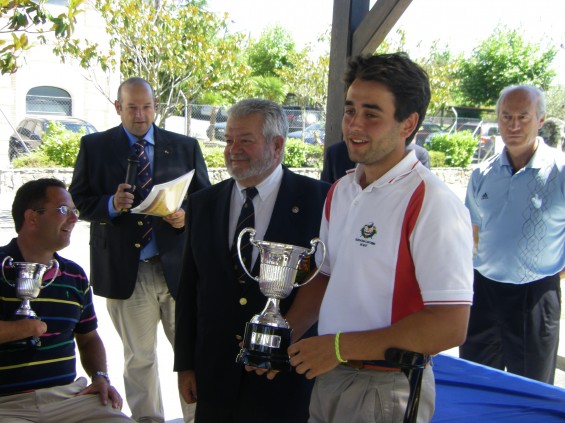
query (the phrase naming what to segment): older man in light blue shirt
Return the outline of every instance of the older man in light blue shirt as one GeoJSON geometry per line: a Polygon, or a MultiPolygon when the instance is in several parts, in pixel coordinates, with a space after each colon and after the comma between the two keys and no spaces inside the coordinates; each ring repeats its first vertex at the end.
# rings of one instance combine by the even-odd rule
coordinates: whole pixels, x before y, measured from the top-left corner
{"type": "Polygon", "coordinates": [[[545,103],[542,92],[534,86],[509,86],[502,91],[497,104],[497,113],[500,130],[505,146],[502,151],[473,171],[467,190],[466,204],[471,214],[475,243],[475,294],[466,342],[460,349],[460,357],[552,384],[554,379],[559,334],[560,304],[560,272],[565,266],[565,154],[549,147],[537,134],[545,119],[545,103]]]}

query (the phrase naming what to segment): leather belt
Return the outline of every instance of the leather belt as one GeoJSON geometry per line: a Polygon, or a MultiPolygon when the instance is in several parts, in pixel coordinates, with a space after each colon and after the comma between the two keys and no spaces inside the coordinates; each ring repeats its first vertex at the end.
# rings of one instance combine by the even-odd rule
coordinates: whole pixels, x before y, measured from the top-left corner
{"type": "Polygon", "coordinates": [[[349,360],[342,364],[346,366],[358,369],[366,369],[387,372],[400,372],[401,369],[390,364],[384,360],[349,360]]]}
{"type": "Polygon", "coordinates": [[[159,255],[155,255],[155,256],[145,259],[140,260],[141,262],[153,264],[155,263],[159,263],[160,261],[160,257],[159,255]]]}

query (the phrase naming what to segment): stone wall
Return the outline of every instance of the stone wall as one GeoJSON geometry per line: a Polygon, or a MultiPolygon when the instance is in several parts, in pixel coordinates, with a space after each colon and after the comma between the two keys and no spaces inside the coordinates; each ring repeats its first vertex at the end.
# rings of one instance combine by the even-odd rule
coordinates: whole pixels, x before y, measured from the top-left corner
{"type": "MultiPolygon", "coordinates": [[[[19,169],[0,170],[0,193],[10,193],[16,190],[27,181],[44,177],[57,178],[69,185],[72,178],[73,168],[51,168],[47,169],[39,168],[23,168],[19,169]]],[[[437,168],[432,171],[437,175],[447,184],[460,196],[464,192],[470,175],[471,169],[448,168],[437,168]]],[[[216,183],[229,177],[225,168],[210,168],[208,171],[212,183],[216,183]]],[[[311,168],[301,168],[292,170],[296,172],[317,179],[318,179],[320,174],[319,170],[311,168]]]]}

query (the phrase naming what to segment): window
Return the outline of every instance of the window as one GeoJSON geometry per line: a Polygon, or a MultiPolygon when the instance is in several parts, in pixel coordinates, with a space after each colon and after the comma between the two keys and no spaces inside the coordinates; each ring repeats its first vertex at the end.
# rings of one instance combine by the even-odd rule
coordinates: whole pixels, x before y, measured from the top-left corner
{"type": "Polygon", "coordinates": [[[29,90],[26,97],[26,113],[29,114],[55,115],[72,116],[72,100],[68,92],[59,88],[47,86],[39,86],[29,90]]]}

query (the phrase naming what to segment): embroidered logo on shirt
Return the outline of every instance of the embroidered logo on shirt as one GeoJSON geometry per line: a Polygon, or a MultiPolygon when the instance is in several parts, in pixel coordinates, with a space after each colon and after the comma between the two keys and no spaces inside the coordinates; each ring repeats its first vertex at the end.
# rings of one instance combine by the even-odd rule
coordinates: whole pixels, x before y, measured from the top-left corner
{"type": "Polygon", "coordinates": [[[361,236],[364,238],[369,239],[373,237],[377,232],[377,230],[373,222],[364,225],[361,229],[361,236]]]}
{"type": "Polygon", "coordinates": [[[360,234],[362,238],[356,238],[355,240],[360,243],[360,246],[365,247],[368,245],[376,245],[371,239],[377,234],[377,229],[373,222],[371,222],[362,226],[360,230],[360,234]]]}
{"type": "Polygon", "coordinates": [[[540,196],[536,193],[534,197],[531,198],[531,201],[534,208],[539,209],[541,208],[542,204],[542,200],[540,196]]]}
{"type": "Polygon", "coordinates": [[[488,195],[485,191],[481,197],[482,200],[484,200],[488,199],[488,195]]]}

